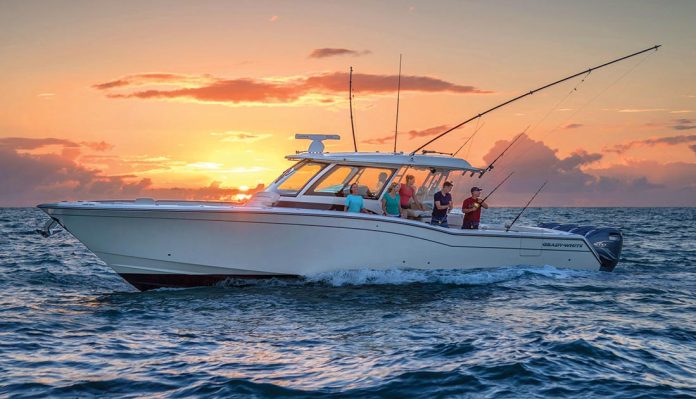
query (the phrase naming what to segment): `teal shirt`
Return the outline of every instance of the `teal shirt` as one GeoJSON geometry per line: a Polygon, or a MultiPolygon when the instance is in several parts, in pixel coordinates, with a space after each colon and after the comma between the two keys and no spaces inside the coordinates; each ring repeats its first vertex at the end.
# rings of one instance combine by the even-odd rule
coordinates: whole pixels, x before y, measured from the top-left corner
{"type": "Polygon", "coordinates": [[[400,215],[400,195],[398,194],[394,197],[393,197],[387,193],[384,195],[386,212],[389,215],[400,215]]]}
{"type": "Polygon", "coordinates": [[[349,212],[360,213],[363,207],[364,201],[362,196],[350,194],[346,198],[345,205],[349,212]]]}

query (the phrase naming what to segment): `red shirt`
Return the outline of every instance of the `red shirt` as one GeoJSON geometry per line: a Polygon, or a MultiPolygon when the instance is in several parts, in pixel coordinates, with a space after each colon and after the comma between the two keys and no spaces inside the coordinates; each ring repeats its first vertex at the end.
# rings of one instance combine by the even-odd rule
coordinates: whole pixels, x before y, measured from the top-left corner
{"type": "MultiPolygon", "coordinates": [[[[468,213],[465,213],[464,217],[464,221],[473,222],[480,222],[481,208],[480,205],[476,210],[468,213]]],[[[470,208],[477,200],[472,197],[468,197],[470,198],[465,199],[462,206],[462,211],[466,208],[470,208]]]]}
{"type": "Polygon", "coordinates": [[[408,206],[412,196],[413,198],[414,192],[415,190],[411,187],[405,184],[402,184],[399,190],[400,200],[400,205],[403,206],[408,206]]]}

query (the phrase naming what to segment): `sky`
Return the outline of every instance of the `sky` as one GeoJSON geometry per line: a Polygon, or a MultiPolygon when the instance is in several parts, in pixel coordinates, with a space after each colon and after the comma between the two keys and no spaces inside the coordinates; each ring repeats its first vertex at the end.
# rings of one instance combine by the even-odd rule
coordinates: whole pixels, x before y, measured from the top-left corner
{"type": "Polygon", "coordinates": [[[438,133],[508,99],[555,80],[660,43],[663,47],[536,94],[478,119],[431,145],[428,149],[453,153],[478,128],[478,134],[457,154],[476,166],[485,167],[521,131],[528,130],[484,178],[456,177],[455,192],[462,200],[472,184],[490,189],[512,171],[516,173],[491,200],[493,205],[522,206],[544,180],[550,181],[535,203],[544,206],[696,206],[696,9],[695,1],[344,1],[117,1],[0,1],[0,206],[30,206],[51,201],[152,197],[160,199],[234,200],[267,184],[291,164],[284,156],[307,148],[309,142],[293,139],[295,133],[341,134],[342,140],[328,143],[327,152],[352,151],[347,72],[353,67],[354,116],[358,150],[387,152],[393,149],[399,57],[403,55],[397,151],[412,151],[438,133]]]}

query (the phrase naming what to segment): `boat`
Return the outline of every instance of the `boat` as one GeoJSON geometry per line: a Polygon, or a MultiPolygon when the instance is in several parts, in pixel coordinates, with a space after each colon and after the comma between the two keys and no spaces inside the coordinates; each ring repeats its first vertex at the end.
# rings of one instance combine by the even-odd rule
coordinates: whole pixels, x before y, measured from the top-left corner
{"type": "Polygon", "coordinates": [[[353,131],[354,152],[332,153],[324,151],[324,141],[341,139],[338,135],[302,134],[295,138],[312,140],[308,150],[286,156],[295,163],[245,204],[157,200],[150,198],[113,201],[77,201],[50,203],[38,205],[50,218],[40,233],[50,236],[58,225],[71,234],[135,288],[145,290],[163,287],[188,287],[217,284],[230,279],[273,278],[300,278],[313,274],[352,269],[454,269],[459,270],[516,266],[550,266],[597,271],[613,271],[619,260],[623,244],[623,233],[617,228],[554,223],[537,226],[523,226],[511,224],[483,225],[477,230],[461,230],[462,211],[454,210],[449,215],[450,228],[430,225],[430,211],[419,212],[406,219],[381,215],[381,201],[389,184],[404,182],[406,175],[414,175],[418,185],[416,196],[422,204],[432,209],[434,195],[447,179],[465,174],[481,176],[492,170],[493,164],[481,169],[452,154],[439,154],[423,148],[464,125],[506,105],[542,90],[634,56],[658,49],[657,45],[572,75],[529,91],[478,114],[450,128],[410,153],[394,152],[358,152],[353,131]],[[364,199],[366,213],[345,213],[345,198],[352,183],[364,199]]]}
{"type": "Polygon", "coordinates": [[[448,178],[466,173],[481,173],[483,169],[474,167],[465,160],[448,156],[395,153],[323,152],[323,140],[339,138],[335,135],[298,135],[299,139],[312,139],[310,150],[285,157],[296,163],[244,205],[188,201],[159,201],[148,197],[128,201],[89,201],[61,202],[38,205],[50,218],[43,230],[46,236],[58,225],[71,234],[135,288],[143,290],[165,287],[188,287],[217,284],[229,279],[292,278],[333,271],[366,268],[379,270],[397,268],[430,269],[461,269],[494,268],[519,265],[564,267],[588,270],[612,271],[619,260],[623,239],[620,229],[561,225],[541,227],[494,225],[481,225],[480,230],[461,230],[462,212],[454,211],[449,215],[450,229],[429,224],[430,211],[419,212],[412,220],[381,215],[381,199],[390,183],[404,181],[406,174],[414,175],[418,184],[417,196],[424,205],[432,207],[432,197],[448,178]],[[356,182],[368,213],[344,212],[345,197],[349,186],[356,182]]]}

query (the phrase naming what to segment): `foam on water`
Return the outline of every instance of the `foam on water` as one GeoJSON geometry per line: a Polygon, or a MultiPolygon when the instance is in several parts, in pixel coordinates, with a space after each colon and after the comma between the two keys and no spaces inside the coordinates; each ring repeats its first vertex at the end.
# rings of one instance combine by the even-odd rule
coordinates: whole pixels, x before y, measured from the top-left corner
{"type": "Polygon", "coordinates": [[[305,276],[307,282],[322,283],[337,287],[349,285],[353,286],[368,285],[399,285],[420,283],[429,284],[476,285],[492,284],[517,279],[526,275],[536,275],[556,279],[564,279],[576,276],[587,276],[588,272],[556,268],[552,266],[535,267],[531,266],[519,266],[480,270],[453,270],[393,269],[362,269],[342,270],[312,274],[305,276]]]}

